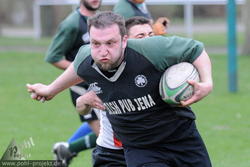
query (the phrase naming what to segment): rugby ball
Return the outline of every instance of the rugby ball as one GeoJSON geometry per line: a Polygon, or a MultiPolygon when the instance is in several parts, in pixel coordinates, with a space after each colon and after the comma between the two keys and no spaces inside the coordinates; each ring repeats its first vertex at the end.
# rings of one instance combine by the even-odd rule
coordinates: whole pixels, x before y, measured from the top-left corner
{"type": "Polygon", "coordinates": [[[194,80],[198,82],[199,82],[199,74],[196,68],[191,64],[186,62],[183,62],[169,67],[163,74],[160,81],[159,86],[159,92],[163,101],[170,104],[180,104],[180,101],[184,101],[187,100],[193,95],[194,91],[193,86],[186,81],[190,80],[194,80]]]}

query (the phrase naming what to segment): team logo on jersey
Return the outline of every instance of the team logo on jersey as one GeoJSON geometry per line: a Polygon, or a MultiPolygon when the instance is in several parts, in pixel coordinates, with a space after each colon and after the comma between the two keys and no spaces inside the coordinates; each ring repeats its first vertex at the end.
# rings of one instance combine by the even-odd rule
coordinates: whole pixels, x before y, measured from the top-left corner
{"type": "Polygon", "coordinates": [[[84,42],[85,43],[89,43],[90,41],[90,37],[88,32],[86,32],[86,33],[82,35],[82,39],[84,42]]]}
{"type": "Polygon", "coordinates": [[[92,91],[91,90],[95,92],[97,94],[103,93],[102,92],[101,88],[96,85],[99,83],[95,82],[93,84],[92,82],[89,86],[88,91],[92,91]]]}
{"type": "Polygon", "coordinates": [[[135,78],[135,82],[136,86],[141,87],[145,87],[147,83],[147,78],[143,75],[137,75],[135,78]]]}

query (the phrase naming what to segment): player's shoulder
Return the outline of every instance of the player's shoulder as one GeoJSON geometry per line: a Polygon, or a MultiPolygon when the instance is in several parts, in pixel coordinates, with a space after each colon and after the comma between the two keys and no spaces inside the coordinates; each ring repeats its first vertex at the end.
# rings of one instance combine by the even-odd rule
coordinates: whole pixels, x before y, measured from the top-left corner
{"type": "Polygon", "coordinates": [[[84,45],[80,47],[78,52],[74,61],[74,67],[75,71],[77,71],[80,65],[85,59],[91,55],[91,48],[89,43],[88,45],[84,45]]]}
{"type": "Polygon", "coordinates": [[[144,45],[146,43],[152,43],[156,41],[163,41],[172,40],[172,39],[176,37],[174,36],[164,36],[157,35],[157,36],[148,37],[148,38],[135,39],[131,39],[127,40],[130,41],[127,43],[131,43],[133,45],[144,45]]]}
{"type": "Polygon", "coordinates": [[[78,28],[79,26],[79,21],[80,17],[81,17],[79,12],[76,10],[75,10],[71,13],[62,21],[60,26],[66,28],[70,29],[74,28],[78,28]]]}
{"type": "Polygon", "coordinates": [[[91,49],[90,44],[86,44],[88,45],[84,45],[80,47],[77,56],[79,54],[80,55],[84,58],[85,58],[91,54],[91,49]]]}
{"type": "Polygon", "coordinates": [[[154,48],[159,49],[163,47],[164,48],[168,47],[172,47],[172,45],[180,44],[184,43],[188,43],[192,42],[197,43],[201,43],[198,41],[196,41],[192,39],[178,36],[152,36],[154,37],[150,37],[141,39],[129,39],[128,42],[128,47],[135,48],[154,49],[154,48]]]}
{"type": "Polygon", "coordinates": [[[192,57],[197,57],[203,49],[203,45],[199,42],[188,38],[185,38],[177,36],[153,36],[155,37],[151,37],[142,39],[134,39],[128,40],[128,48],[134,49],[133,50],[133,51],[138,53],[148,59],[151,63],[155,65],[155,67],[162,67],[158,69],[165,69],[166,65],[173,60],[176,61],[180,59],[184,56],[185,58],[192,57]]]}
{"type": "Polygon", "coordinates": [[[128,42],[128,47],[129,47],[136,50],[139,49],[151,49],[155,47],[156,46],[160,47],[159,46],[160,43],[164,43],[170,39],[166,39],[169,37],[156,36],[154,36],[152,37],[144,38],[140,39],[129,39],[128,42]]]}

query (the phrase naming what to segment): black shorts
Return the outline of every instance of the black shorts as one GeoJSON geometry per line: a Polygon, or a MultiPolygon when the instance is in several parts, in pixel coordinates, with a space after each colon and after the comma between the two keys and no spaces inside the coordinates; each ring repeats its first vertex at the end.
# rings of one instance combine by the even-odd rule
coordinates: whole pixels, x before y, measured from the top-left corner
{"type": "MultiPolygon", "coordinates": [[[[92,110],[90,114],[84,115],[80,115],[79,113],[79,115],[81,122],[97,120],[98,118],[95,112],[92,110]]],[[[81,96],[79,92],[78,94],[77,92],[70,89],[71,99],[74,106],[76,106],[76,102],[77,98],[81,96]]],[[[88,86],[88,85],[84,83],[81,83],[75,86],[78,86],[86,90],[87,90],[88,86]]]]}
{"type": "Polygon", "coordinates": [[[97,145],[95,149],[94,149],[92,153],[93,163],[93,167],[126,167],[126,163],[124,158],[124,154],[123,150],[117,150],[105,148],[97,145]]]}
{"type": "MultiPolygon", "coordinates": [[[[190,127],[185,131],[180,130],[178,133],[182,133],[178,136],[182,136],[178,140],[162,143],[154,147],[142,148],[134,148],[124,147],[124,151],[125,157],[128,167],[211,167],[210,159],[205,146],[201,138],[193,120],[189,120],[186,125],[190,127]]],[[[177,137],[177,134],[174,135],[177,137]]]]}

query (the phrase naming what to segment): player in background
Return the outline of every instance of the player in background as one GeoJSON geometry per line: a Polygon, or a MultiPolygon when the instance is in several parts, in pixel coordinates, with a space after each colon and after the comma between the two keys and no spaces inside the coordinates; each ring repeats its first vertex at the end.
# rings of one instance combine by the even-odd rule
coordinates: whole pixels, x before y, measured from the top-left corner
{"type": "MultiPolygon", "coordinates": [[[[93,167],[110,167],[117,166],[121,167],[126,166],[124,155],[122,147],[122,143],[117,139],[115,137],[112,128],[108,119],[106,115],[106,111],[100,111],[96,112],[100,121],[100,132],[96,142],[97,144],[96,148],[93,151],[93,167]]],[[[137,16],[138,17],[133,17],[129,19],[125,23],[128,35],[128,38],[135,39],[150,37],[154,35],[151,23],[149,19],[143,17],[137,16]]],[[[89,148],[83,147],[73,148],[76,146],[74,141],[73,143],[68,143],[61,146],[61,160],[69,162],[73,157],[69,155],[76,154],[89,148]]]]}
{"type": "MultiPolygon", "coordinates": [[[[79,8],[75,10],[65,19],[61,22],[55,35],[48,49],[45,61],[50,63],[57,68],[64,70],[68,68],[71,63],[74,59],[79,49],[82,45],[89,44],[89,36],[87,28],[87,21],[88,17],[94,15],[101,6],[101,0],[81,0],[79,8]]],[[[72,152],[76,152],[80,149],[91,148],[95,147],[96,139],[99,132],[99,120],[97,120],[97,115],[93,112],[89,114],[84,116],[80,115],[80,119],[83,123],[79,128],[71,137],[67,142],[72,143],[71,148],[72,152]],[[90,129],[89,124],[91,127],[90,129]]],[[[72,86],[70,89],[71,98],[75,107],[76,104],[76,99],[81,95],[86,92],[88,85],[84,83],[80,83],[80,84],[72,86]]],[[[61,160],[65,155],[63,149],[69,145],[64,142],[57,142],[53,147],[53,152],[55,153],[56,159],[61,160]]],[[[67,156],[72,157],[76,156],[76,154],[67,154],[67,156]]],[[[70,162],[68,161],[63,163],[67,164],[70,162]]]]}
{"type": "Polygon", "coordinates": [[[153,29],[155,35],[165,35],[168,33],[167,30],[170,20],[166,17],[161,17],[157,18],[155,22],[153,23],[153,20],[150,12],[147,8],[147,6],[145,2],[145,0],[119,0],[115,5],[113,9],[114,12],[124,17],[125,19],[125,20],[135,16],[141,16],[150,19],[153,24],[153,29]]]}
{"type": "Polygon", "coordinates": [[[131,39],[137,39],[149,37],[153,36],[154,34],[150,20],[144,17],[139,16],[135,16],[135,17],[130,18],[126,20],[125,24],[127,32],[128,38],[131,39]]]}
{"type": "Polygon", "coordinates": [[[38,100],[50,100],[58,93],[72,85],[83,81],[83,80],[93,85],[92,90],[77,99],[83,103],[82,108],[77,108],[80,113],[84,113],[93,108],[107,111],[107,116],[117,137],[122,141],[125,155],[126,162],[128,167],[142,166],[153,167],[169,167],[173,166],[180,167],[186,166],[199,167],[211,167],[211,163],[207,151],[203,142],[195,125],[195,116],[191,109],[188,105],[190,105],[201,100],[211,92],[213,85],[211,73],[211,63],[202,43],[194,40],[175,36],[173,37],[163,37],[159,36],[137,40],[127,40],[126,31],[122,17],[111,12],[103,12],[97,14],[89,20],[89,28],[91,43],[81,48],[73,64],[69,66],[65,72],[49,85],[39,84],[27,85],[28,92],[30,92],[33,99],[38,100]],[[181,102],[182,107],[175,107],[163,102],[159,94],[159,81],[162,75],[169,66],[180,62],[190,62],[196,67],[200,75],[201,80],[199,83],[194,81],[189,81],[190,84],[194,86],[194,94],[189,100],[181,102]],[[96,96],[93,98],[85,98],[91,94],[96,96]]]}
{"type": "Polygon", "coordinates": [[[119,0],[115,5],[113,9],[114,12],[124,17],[125,20],[135,16],[142,16],[149,19],[152,19],[151,13],[149,12],[145,3],[144,0],[119,0]]]}

